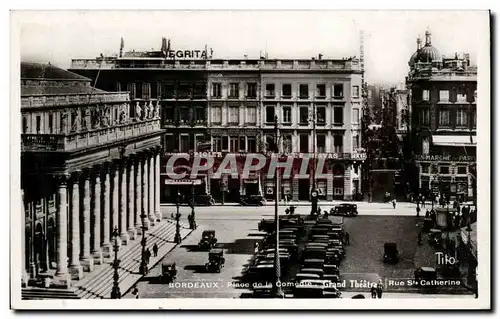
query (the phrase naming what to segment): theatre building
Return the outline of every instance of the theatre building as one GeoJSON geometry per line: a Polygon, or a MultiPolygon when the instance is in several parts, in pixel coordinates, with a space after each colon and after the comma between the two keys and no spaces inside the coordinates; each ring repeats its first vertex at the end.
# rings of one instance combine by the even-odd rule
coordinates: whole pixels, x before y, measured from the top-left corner
{"type": "Polygon", "coordinates": [[[417,147],[417,165],[419,169],[418,183],[420,191],[425,194],[442,194],[447,195],[452,199],[467,200],[474,197],[475,187],[476,145],[476,121],[477,117],[476,102],[477,78],[477,67],[472,65],[468,54],[456,54],[450,58],[441,56],[438,51],[431,43],[431,34],[427,30],[426,35],[425,46],[421,47],[418,42],[417,50],[410,60],[410,70],[407,81],[411,96],[411,127],[417,147]]]}
{"type": "Polygon", "coordinates": [[[54,276],[53,285],[66,287],[74,280],[80,280],[84,273],[93,271],[94,266],[112,255],[111,242],[114,230],[118,231],[121,245],[128,245],[137,240],[142,224],[141,213],[145,212],[147,217],[144,222],[152,225],[161,219],[158,181],[159,177],[161,136],[159,107],[154,106],[146,111],[138,112],[126,92],[109,92],[93,88],[90,79],[47,64],[21,63],[21,186],[23,197],[24,225],[23,238],[23,269],[32,281],[42,274],[54,276]]]}
{"type": "MultiPolygon", "coordinates": [[[[274,138],[274,119],[277,115],[280,132],[280,153],[297,157],[293,172],[294,176],[299,172],[301,158],[317,154],[327,158],[324,172],[332,177],[317,180],[316,186],[313,180],[283,179],[282,184],[282,194],[290,194],[294,200],[308,200],[313,186],[317,187],[322,199],[351,199],[354,194],[362,192],[360,181],[361,177],[359,165],[366,157],[361,147],[361,66],[357,59],[295,59],[216,59],[204,49],[198,58],[188,51],[178,51],[183,53],[164,54],[163,50],[148,52],[127,52],[114,57],[103,57],[88,60],[80,59],[72,61],[71,71],[97,80],[97,87],[104,89],[126,88],[131,94],[132,105],[161,105],[162,128],[166,129],[163,139],[161,201],[174,202],[179,192],[182,200],[188,199],[193,190],[197,197],[210,195],[217,201],[237,202],[242,195],[263,195],[270,199],[274,199],[275,190],[274,181],[266,178],[267,167],[245,178],[241,176],[244,163],[248,154],[263,152],[274,138]],[[199,174],[194,180],[172,180],[167,173],[167,162],[173,154],[185,154],[190,156],[195,152],[208,152],[214,159],[214,169],[199,174]],[[226,154],[236,155],[240,176],[216,175],[216,171],[226,154]]],[[[176,173],[189,172],[192,159],[178,159],[171,169],[176,173]]],[[[163,43],[162,48],[170,46],[163,43]]]]}

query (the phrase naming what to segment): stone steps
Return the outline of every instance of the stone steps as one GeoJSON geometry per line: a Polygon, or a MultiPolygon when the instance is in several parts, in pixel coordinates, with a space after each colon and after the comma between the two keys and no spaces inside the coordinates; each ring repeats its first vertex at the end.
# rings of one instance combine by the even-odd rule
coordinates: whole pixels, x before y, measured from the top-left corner
{"type": "Polygon", "coordinates": [[[66,289],[42,288],[34,288],[31,287],[27,288],[23,288],[21,294],[22,296],[22,300],[34,300],[55,299],[80,299],[74,290],[66,289]]]}
{"type": "MultiPolygon", "coordinates": [[[[119,270],[118,268],[120,292],[124,293],[142,276],[139,272],[141,260],[142,248],[140,240],[122,255],[118,257],[121,261],[119,270]]],[[[114,270],[112,266],[112,258],[105,269],[88,281],[79,285],[76,293],[82,299],[105,298],[110,298],[112,287],[114,270]]],[[[160,251],[168,245],[168,249],[165,253],[175,246],[173,242],[175,234],[175,222],[167,221],[167,222],[149,232],[146,247],[151,251],[154,244],[158,245],[160,251]]],[[[181,235],[187,235],[187,233],[181,229],[181,235]]],[[[151,266],[154,257],[151,257],[149,266],[151,266]]]]}
{"type": "MultiPolygon", "coordinates": [[[[36,288],[30,287],[22,289],[22,298],[31,300],[40,299],[105,299],[110,298],[113,284],[113,278],[114,270],[112,266],[114,258],[114,254],[111,258],[106,259],[102,265],[97,265],[93,272],[86,275],[82,280],[73,283],[73,287],[69,289],[47,288],[36,288]]],[[[142,236],[138,236],[137,239],[133,240],[118,253],[118,258],[120,261],[120,266],[118,270],[120,290],[123,296],[142,276],[139,272],[140,262],[141,264],[142,249],[141,242],[142,236]]],[[[149,266],[150,270],[157,263],[172,249],[177,245],[173,242],[175,235],[176,229],[174,220],[167,219],[154,226],[148,231],[146,249],[149,248],[151,252],[155,242],[159,248],[158,257],[151,256],[149,266]]],[[[185,223],[181,222],[181,237],[184,238],[192,232],[185,223]]]]}

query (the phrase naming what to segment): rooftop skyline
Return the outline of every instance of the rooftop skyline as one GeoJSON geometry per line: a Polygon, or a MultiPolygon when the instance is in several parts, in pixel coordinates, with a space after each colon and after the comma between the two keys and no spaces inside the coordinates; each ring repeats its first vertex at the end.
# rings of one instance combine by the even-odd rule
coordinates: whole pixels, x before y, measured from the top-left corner
{"type": "Polygon", "coordinates": [[[102,54],[109,56],[118,54],[120,49],[120,37],[124,38],[124,51],[139,51],[160,50],[163,37],[170,38],[172,50],[202,50],[206,45],[213,50],[213,58],[259,58],[262,52],[267,52],[269,59],[284,58],[311,58],[322,54],[324,59],[340,59],[360,55],[360,30],[364,31],[365,78],[368,83],[395,84],[403,82],[408,72],[408,61],[417,48],[416,39],[419,35],[424,41],[427,28],[432,32],[432,43],[442,55],[449,56],[464,52],[469,53],[473,64],[482,50],[490,50],[482,44],[489,33],[487,12],[475,11],[134,11],[33,11],[29,12],[12,12],[20,24],[20,49],[22,61],[49,62],[63,68],[70,68],[71,59],[92,59],[102,54]]]}

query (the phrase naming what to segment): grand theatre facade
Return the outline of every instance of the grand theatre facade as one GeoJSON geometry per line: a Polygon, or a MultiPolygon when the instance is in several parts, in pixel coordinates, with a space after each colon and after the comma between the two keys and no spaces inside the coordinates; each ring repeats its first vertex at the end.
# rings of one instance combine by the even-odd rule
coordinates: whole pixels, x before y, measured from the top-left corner
{"type": "Polygon", "coordinates": [[[120,238],[119,245],[127,245],[138,238],[142,224],[153,225],[161,220],[159,188],[161,130],[158,106],[151,104],[139,106],[130,104],[129,92],[108,92],[92,88],[89,79],[50,65],[21,63],[21,185],[23,196],[23,266],[24,280],[28,282],[44,274],[54,276],[53,285],[68,287],[72,280],[80,280],[85,272],[90,272],[112,254],[111,241],[116,230],[120,238]],[[148,216],[144,221],[140,217],[143,212],[148,216]]]}

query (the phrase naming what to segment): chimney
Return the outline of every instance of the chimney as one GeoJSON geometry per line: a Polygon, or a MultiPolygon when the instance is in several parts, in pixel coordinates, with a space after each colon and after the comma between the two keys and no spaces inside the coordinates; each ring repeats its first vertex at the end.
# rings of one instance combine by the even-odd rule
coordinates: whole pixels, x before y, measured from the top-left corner
{"type": "Polygon", "coordinates": [[[422,41],[420,37],[420,35],[417,39],[417,51],[421,49],[421,45],[422,41]]]}
{"type": "Polygon", "coordinates": [[[318,56],[318,60],[322,60],[323,54],[320,53],[318,56]]]}

